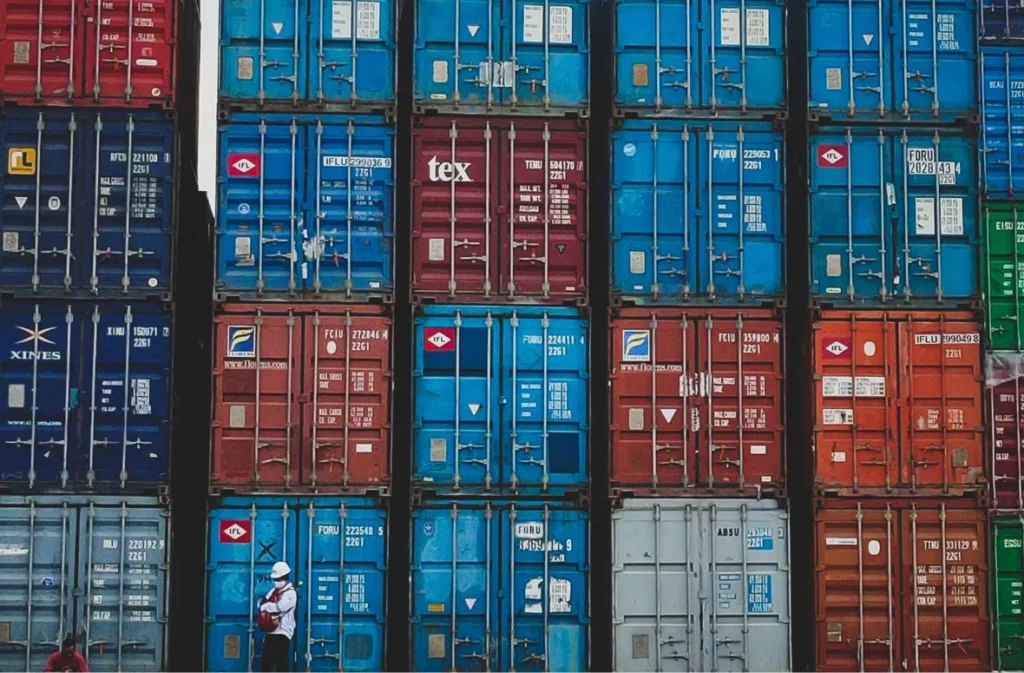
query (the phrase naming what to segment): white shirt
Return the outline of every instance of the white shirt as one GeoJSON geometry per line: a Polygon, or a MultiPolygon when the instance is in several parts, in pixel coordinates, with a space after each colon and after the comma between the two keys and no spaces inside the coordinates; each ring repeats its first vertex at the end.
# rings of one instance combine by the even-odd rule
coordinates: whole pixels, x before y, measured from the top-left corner
{"type": "Polygon", "coordinates": [[[290,640],[293,636],[296,627],[295,610],[297,603],[297,593],[291,584],[287,583],[280,591],[278,602],[274,603],[269,602],[273,593],[278,589],[271,589],[265,597],[267,601],[260,608],[261,612],[281,615],[278,627],[271,635],[277,634],[286,636],[290,640]]]}

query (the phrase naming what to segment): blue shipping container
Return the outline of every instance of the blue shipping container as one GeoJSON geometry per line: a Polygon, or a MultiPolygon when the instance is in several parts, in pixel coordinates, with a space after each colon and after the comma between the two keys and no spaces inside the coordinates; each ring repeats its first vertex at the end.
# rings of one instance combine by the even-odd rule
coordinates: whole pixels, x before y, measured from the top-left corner
{"type": "Polygon", "coordinates": [[[976,0],[810,0],[808,4],[808,78],[809,112],[838,122],[851,118],[945,122],[976,115],[978,110],[976,0]]]}
{"type": "Polygon", "coordinates": [[[982,108],[981,147],[979,153],[981,165],[983,193],[986,198],[1018,199],[1024,192],[1024,85],[1024,52],[1018,47],[986,46],[981,49],[982,108]]]}
{"type": "Polygon", "coordinates": [[[1019,0],[991,0],[981,5],[982,13],[979,42],[983,45],[1003,44],[1010,45],[1019,44],[1024,37],[1024,4],[1019,0]]]}
{"type": "Polygon", "coordinates": [[[413,481],[435,492],[509,492],[519,494],[562,492],[581,489],[588,483],[589,381],[588,320],[579,310],[569,308],[459,306],[425,306],[415,320],[415,352],[413,400],[413,481]]]}
{"type": "Polygon", "coordinates": [[[416,671],[537,671],[568,672],[589,670],[589,524],[587,511],[561,504],[520,501],[468,501],[445,501],[413,509],[411,537],[412,669],[416,671]]]}
{"type": "Polygon", "coordinates": [[[257,671],[264,638],[255,623],[259,601],[273,589],[268,573],[275,562],[284,560],[293,568],[290,579],[297,591],[296,630],[291,642],[291,670],[322,671],[383,671],[385,650],[387,517],[386,508],[373,499],[318,496],[314,498],[262,496],[249,499],[241,497],[223,498],[209,514],[208,530],[206,671],[257,671]]]}
{"type": "Polygon", "coordinates": [[[0,671],[41,671],[49,656],[59,649],[65,633],[77,633],[78,649],[86,658],[90,671],[166,671],[166,666],[170,555],[170,509],[153,498],[61,496],[37,497],[0,496],[0,580],[4,592],[0,607],[0,621],[4,626],[5,639],[0,644],[0,671]]]}
{"type": "Polygon", "coordinates": [[[220,96],[222,100],[257,101],[261,104],[278,102],[293,105],[313,103],[329,107],[386,107],[395,105],[396,3],[389,0],[262,0],[256,3],[245,0],[225,0],[221,5],[220,96]]]}
{"type": "Polygon", "coordinates": [[[392,293],[394,157],[394,128],[378,115],[346,115],[304,116],[239,114],[220,128],[220,175],[219,182],[217,291],[260,299],[277,296],[355,300],[392,293]]]}
{"type": "Polygon", "coordinates": [[[517,111],[532,114],[576,112],[585,115],[589,109],[590,50],[589,27],[590,0],[560,0],[557,4],[532,0],[491,0],[485,3],[467,0],[417,0],[413,64],[414,105],[449,112],[510,114],[517,111]]]}
{"type": "Polygon", "coordinates": [[[618,108],[635,109],[643,113],[683,113],[706,110],[721,114],[778,111],[786,109],[785,5],[781,0],[616,0],[615,15],[616,65],[615,86],[615,103],[618,108]]]}
{"type": "Polygon", "coordinates": [[[0,482],[10,488],[111,488],[129,491],[155,487],[168,481],[171,405],[172,315],[160,305],[136,303],[90,303],[10,301],[0,308],[0,389],[5,393],[0,431],[0,482]]]}
{"type": "Polygon", "coordinates": [[[7,159],[7,169],[0,174],[0,230],[3,242],[0,252],[0,286],[23,295],[93,296],[158,296],[171,291],[174,247],[177,139],[174,123],[160,113],[116,111],[90,111],[47,108],[39,110],[9,110],[0,117],[0,150],[7,159]]]}
{"type": "Polygon", "coordinates": [[[834,304],[879,304],[894,300],[916,304],[968,300],[979,298],[979,241],[975,138],[958,131],[889,127],[825,127],[811,137],[809,218],[812,296],[834,304]]]}
{"type": "Polygon", "coordinates": [[[768,123],[713,122],[700,126],[669,120],[625,120],[613,134],[612,149],[611,225],[612,293],[638,302],[761,299],[784,294],[783,236],[785,231],[783,134],[768,123]]]}

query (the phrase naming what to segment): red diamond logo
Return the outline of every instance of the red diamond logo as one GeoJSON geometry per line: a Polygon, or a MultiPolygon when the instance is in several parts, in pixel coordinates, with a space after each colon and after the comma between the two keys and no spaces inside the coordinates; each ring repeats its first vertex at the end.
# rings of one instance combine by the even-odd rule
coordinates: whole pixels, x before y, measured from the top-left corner
{"type": "Polygon", "coordinates": [[[248,543],[250,540],[249,525],[249,521],[234,521],[228,520],[221,522],[220,531],[220,541],[223,543],[248,543]]]}
{"type": "Polygon", "coordinates": [[[851,347],[849,339],[843,338],[835,338],[825,343],[824,350],[825,355],[831,357],[843,357],[847,354],[851,347]]]}
{"type": "Polygon", "coordinates": [[[454,351],[455,347],[455,339],[454,328],[430,328],[425,331],[424,337],[425,351],[436,352],[454,351]]]}
{"type": "Polygon", "coordinates": [[[845,168],[847,165],[846,148],[842,145],[820,145],[818,148],[818,165],[824,167],[845,168]]]}
{"type": "Polygon", "coordinates": [[[234,177],[258,177],[260,174],[260,160],[259,155],[253,154],[232,154],[228,156],[228,175],[234,177]]]}

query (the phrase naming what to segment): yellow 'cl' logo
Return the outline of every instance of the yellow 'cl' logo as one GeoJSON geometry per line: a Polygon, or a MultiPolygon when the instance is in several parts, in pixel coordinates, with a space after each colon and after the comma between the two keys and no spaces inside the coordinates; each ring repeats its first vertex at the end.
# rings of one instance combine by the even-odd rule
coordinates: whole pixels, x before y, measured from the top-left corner
{"type": "Polygon", "coordinates": [[[8,173],[14,175],[34,175],[36,172],[36,150],[32,148],[10,148],[8,156],[8,173]]]}

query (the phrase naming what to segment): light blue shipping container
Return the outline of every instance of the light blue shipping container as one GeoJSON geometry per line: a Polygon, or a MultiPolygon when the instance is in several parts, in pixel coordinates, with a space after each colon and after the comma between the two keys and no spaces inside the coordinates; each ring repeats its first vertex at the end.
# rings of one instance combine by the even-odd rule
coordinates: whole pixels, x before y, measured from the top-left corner
{"type": "Polygon", "coordinates": [[[978,3],[974,0],[811,0],[807,3],[809,112],[838,123],[847,119],[946,122],[962,118],[976,118],[978,110],[977,63],[978,54],[977,23],[978,3]]]}
{"type": "Polygon", "coordinates": [[[292,568],[291,581],[297,590],[296,630],[291,643],[291,670],[318,671],[384,671],[386,609],[387,509],[379,501],[368,498],[259,496],[254,498],[225,497],[210,511],[208,525],[206,671],[258,671],[264,635],[256,625],[258,603],[273,587],[268,573],[275,562],[286,561],[292,568]]]}
{"type": "Polygon", "coordinates": [[[615,105],[621,111],[631,110],[644,115],[661,113],[675,115],[704,111],[719,114],[775,113],[786,110],[786,14],[783,0],[615,0],[615,105]]]}
{"type": "Polygon", "coordinates": [[[441,501],[413,509],[411,537],[411,634],[412,670],[424,672],[461,671],[533,671],[572,672],[589,670],[589,519],[587,511],[561,503],[497,500],[441,501]]]}
{"type": "Polygon", "coordinates": [[[588,318],[578,309],[564,308],[439,305],[423,307],[415,318],[413,389],[413,482],[430,491],[448,493],[488,493],[543,494],[580,490],[588,484],[589,384],[588,318]]]}
{"type": "Polygon", "coordinates": [[[166,671],[170,557],[170,510],[155,498],[62,496],[30,497],[0,496],[0,584],[3,588],[0,615],[6,637],[0,645],[0,669],[7,671],[42,671],[47,658],[59,649],[65,633],[75,633],[79,651],[86,657],[90,671],[166,671]]]}
{"type": "Polygon", "coordinates": [[[391,0],[225,0],[221,3],[220,88],[219,95],[222,101],[255,102],[262,104],[321,105],[331,109],[381,109],[395,106],[397,26],[396,2],[391,0]]]}
{"type": "Polygon", "coordinates": [[[586,116],[589,110],[590,50],[589,24],[590,0],[557,0],[553,2],[532,0],[417,0],[413,64],[413,101],[418,110],[429,109],[452,113],[482,114],[489,113],[564,114],[568,112],[586,116]]]}
{"type": "Polygon", "coordinates": [[[359,301],[374,297],[389,297],[393,288],[394,127],[379,115],[272,115],[238,114],[220,128],[220,156],[216,290],[221,294],[259,300],[293,298],[359,301]]]}
{"type": "Polygon", "coordinates": [[[838,305],[898,303],[931,304],[971,302],[979,297],[979,251],[977,158],[975,138],[961,131],[894,127],[824,127],[810,138],[809,197],[811,294],[818,300],[838,305]]]}
{"type": "Polygon", "coordinates": [[[717,121],[699,125],[673,120],[624,120],[612,134],[611,245],[613,295],[636,303],[761,300],[784,295],[785,161],[783,134],[769,123],[717,121]]]}
{"type": "Polygon", "coordinates": [[[1024,192],[1024,52],[1020,47],[984,46],[981,51],[982,115],[980,158],[983,195],[988,198],[1009,199],[1019,198],[1024,192]]]}

